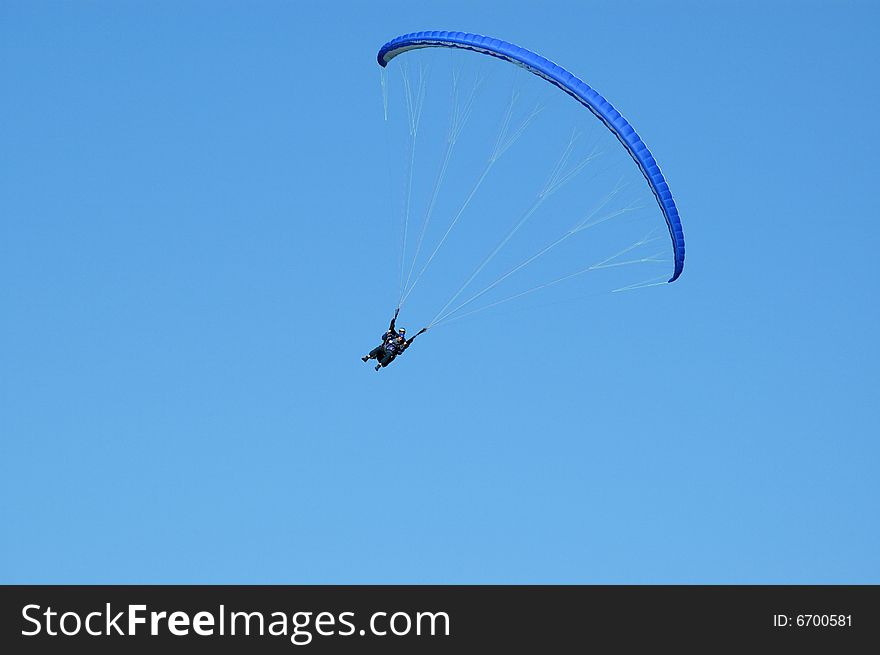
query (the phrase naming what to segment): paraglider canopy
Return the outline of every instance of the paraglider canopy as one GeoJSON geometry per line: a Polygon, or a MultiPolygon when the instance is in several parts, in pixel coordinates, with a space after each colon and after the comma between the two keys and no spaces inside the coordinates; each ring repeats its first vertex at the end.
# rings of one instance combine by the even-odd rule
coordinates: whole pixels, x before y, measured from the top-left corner
{"type": "Polygon", "coordinates": [[[400,36],[382,45],[377,56],[378,62],[383,68],[395,57],[410,50],[434,47],[456,48],[469,50],[508,61],[526,69],[560,88],[590,110],[617,138],[640,168],[665,217],[673,247],[674,270],[669,282],[675,281],[681,274],[684,266],[685,248],[684,237],[679,213],[668,185],[653,155],[631,125],[605,98],[576,76],[549,60],[525,48],[497,39],[481,35],[461,32],[433,31],[421,31],[400,36]]]}

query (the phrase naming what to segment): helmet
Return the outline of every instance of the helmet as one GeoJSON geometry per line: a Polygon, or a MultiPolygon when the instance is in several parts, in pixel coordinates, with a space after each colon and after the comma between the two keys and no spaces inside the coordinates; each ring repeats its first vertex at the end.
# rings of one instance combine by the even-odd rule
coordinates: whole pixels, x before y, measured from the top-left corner
{"type": "Polygon", "coordinates": [[[401,336],[406,334],[406,329],[402,327],[398,329],[398,332],[401,336]]]}

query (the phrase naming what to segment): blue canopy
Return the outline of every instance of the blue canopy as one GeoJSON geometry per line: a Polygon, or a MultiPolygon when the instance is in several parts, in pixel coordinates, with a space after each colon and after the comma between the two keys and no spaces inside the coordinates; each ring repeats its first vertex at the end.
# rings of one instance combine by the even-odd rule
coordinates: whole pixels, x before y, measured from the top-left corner
{"type": "Polygon", "coordinates": [[[430,47],[446,47],[466,49],[496,57],[521,66],[555,85],[579,101],[604,123],[624,146],[642,171],[666,219],[674,250],[674,272],[669,282],[675,281],[683,270],[685,251],[684,235],[678,211],[667,183],[654,157],[631,125],[607,100],[579,78],[547,59],[525,48],[494,38],[462,32],[422,31],[399,36],[383,45],[378,52],[378,63],[384,68],[391,59],[409,50],[430,47]]]}

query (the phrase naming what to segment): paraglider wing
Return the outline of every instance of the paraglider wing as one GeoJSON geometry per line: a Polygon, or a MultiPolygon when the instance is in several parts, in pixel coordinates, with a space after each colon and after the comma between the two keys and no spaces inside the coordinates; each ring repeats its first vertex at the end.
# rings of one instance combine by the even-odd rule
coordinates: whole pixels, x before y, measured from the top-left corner
{"type": "Polygon", "coordinates": [[[422,31],[399,36],[382,46],[377,57],[379,64],[384,67],[395,57],[409,50],[430,47],[445,47],[465,49],[503,59],[518,65],[547,80],[573,97],[590,110],[617,137],[639,167],[654,195],[666,219],[674,252],[674,272],[669,282],[675,281],[683,270],[685,251],[683,231],[678,211],[667,183],[654,157],[631,125],[607,100],[579,78],[547,59],[525,48],[500,40],[480,35],[461,32],[431,31],[422,31]]]}

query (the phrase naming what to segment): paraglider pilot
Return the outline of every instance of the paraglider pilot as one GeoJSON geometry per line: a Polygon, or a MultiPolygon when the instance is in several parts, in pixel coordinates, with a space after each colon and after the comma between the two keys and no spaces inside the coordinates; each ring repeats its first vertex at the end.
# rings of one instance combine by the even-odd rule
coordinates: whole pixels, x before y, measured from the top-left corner
{"type": "Polygon", "coordinates": [[[405,339],[406,332],[405,328],[395,328],[395,322],[400,311],[398,307],[388,329],[382,336],[382,343],[371,351],[366,355],[362,357],[362,361],[366,362],[372,359],[376,359],[378,363],[376,364],[375,369],[377,371],[391,363],[396,357],[401,354],[410,346],[417,336],[425,332],[428,328],[424,328],[411,338],[405,339]]]}

